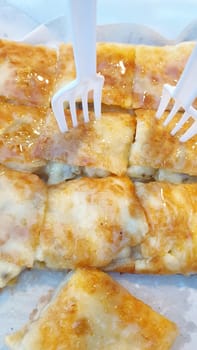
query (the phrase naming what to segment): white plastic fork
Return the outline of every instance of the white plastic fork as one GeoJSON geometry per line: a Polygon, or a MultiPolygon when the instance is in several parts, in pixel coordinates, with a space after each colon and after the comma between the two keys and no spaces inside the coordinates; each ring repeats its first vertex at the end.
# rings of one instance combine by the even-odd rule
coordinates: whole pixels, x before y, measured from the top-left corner
{"type": "Polygon", "coordinates": [[[73,128],[78,125],[76,109],[76,102],[80,99],[82,103],[83,114],[85,123],[89,121],[88,104],[88,95],[90,91],[93,91],[93,100],[95,117],[99,118],[101,114],[101,104],[102,90],[104,82],[104,77],[96,73],[96,0],[70,0],[71,16],[71,21],[73,29],[73,46],[77,77],[74,81],[60,89],[52,98],[52,108],[61,132],[65,132],[68,131],[68,126],[64,112],[64,103],[68,103],[70,108],[73,128]]]}
{"type": "Polygon", "coordinates": [[[197,44],[193,50],[187,62],[183,72],[176,86],[172,86],[168,84],[164,84],[163,89],[161,100],[156,115],[157,118],[160,119],[168,105],[171,98],[175,101],[172,109],[162,125],[167,126],[182,106],[185,112],[182,117],[176,125],[171,132],[171,135],[175,135],[181,128],[190,117],[192,117],[194,121],[185,133],[180,137],[180,141],[184,142],[188,140],[197,134],[197,111],[192,105],[193,101],[197,96],[197,44]]]}

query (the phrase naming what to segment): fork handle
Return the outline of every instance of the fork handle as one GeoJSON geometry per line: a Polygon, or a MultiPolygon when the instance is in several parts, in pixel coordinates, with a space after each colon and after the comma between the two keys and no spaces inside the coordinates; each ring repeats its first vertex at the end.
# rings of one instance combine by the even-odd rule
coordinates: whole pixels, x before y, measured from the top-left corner
{"type": "Polygon", "coordinates": [[[70,0],[71,17],[73,40],[73,44],[75,63],[76,67],[77,79],[81,81],[96,75],[96,0],[70,0]]]}
{"type": "Polygon", "coordinates": [[[191,105],[193,101],[196,96],[197,89],[196,85],[197,67],[197,46],[196,44],[188,60],[180,78],[177,84],[174,95],[174,98],[177,99],[182,102],[183,107],[186,109],[191,105]]]}

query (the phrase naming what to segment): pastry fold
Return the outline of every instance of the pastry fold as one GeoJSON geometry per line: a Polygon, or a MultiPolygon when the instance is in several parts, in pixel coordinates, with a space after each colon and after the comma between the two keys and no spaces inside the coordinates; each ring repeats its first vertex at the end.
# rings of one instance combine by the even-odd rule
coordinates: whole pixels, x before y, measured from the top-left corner
{"type": "Polygon", "coordinates": [[[145,215],[135,194],[134,186],[128,178],[108,177],[102,179],[88,178],[84,178],[73,180],[49,187],[48,192],[48,199],[45,220],[40,237],[40,243],[38,259],[46,264],[49,268],[60,268],[67,269],[90,266],[99,267],[103,267],[107,265],[118,256],[124,255],[130,247],[140,243],[145,236],[148,229],[145,215]]]}
{"type": "MultiPolygon", "coordinates": [[[[165,127],[164,127],[163,123],[169,113],[166,111],[160,120],[156,119],[154,110],[145,110],[141,109],[136,111],[136,128],[135,139],[131,146],[129,161],[129,173],[133,176],[138,166],[139,172],[143,170],[149,172],[151,167],[153,171],[159,169],[167,170],[173,173],[181,173],[188,174],[192,176],[197,176],[197,160],[196,156],[197,150],[197,135],[194,136],[186,142],[180,142],[179,138],[189,127],[192,121],[190,120],[186,122],[179,132],[176,135],[172,136],[170,132],[182,116],[181,112],[177,113],[173,120],[165,127]]],[[[135,177],[138,177],[137,172],[135,177]]]]}
{"type": "Polygon", "coordinates": [[[6,285],[8,281],[16,276],[25,268],[32,268],[35,261],[36,251],[39,241],[40,232],[43,225],[46,203],[46,186],[36,175],[13,171],[0,166],[0,288],[6,285]]]}
{"type": "Polygon", "coordinates": [[[136,194],[145,213],[149,229],[145,237],[140,243],[131,249],[130,256],[124,259],[115,261],[106,269],[110,270],[113,269],[120,272],[145,273],[170,274],[178,273],[185,274],[189,274],[196,273],[197,269],[197,184],[173,184],[158,182],[152,182],[148,183],[135,183],[136,194]]]}
{"type": "MultiPolygon", "coordinates": [[[[132,88],[135,66],[135,46],[131,45],[111,43],[97,43],[97,72],[104,76],[105,79],[102,94],[102,103],[108,105],[117,106],[128,109],[133,108],[132,88]]],[[[60,46],[59,54],[58,75],[58,87],[60,87],[66,83],[70,82],[75,79],[76,76],[72,46],[64,44],[60,46]]],[[[90,102],[92,99],[90,95],[90,102]]]]}
{"type": "Polygon", "coordinates": [[[35,172],[41,167],[45,166],[47,162],[44,159],[36,158],[32,153],[35,146],[38,141],[39,135],[44,131],[46,120],[47,110],[48,109],[22,105],[15,105],[8,103],[0,103],[0,163],[7,167],[22,171],[35,172]]]}
{"type": "MultiPolygon", "coordinates": [[[[184,69],[186,63],[195,45],[193,42],[185,42],[175,45],[168,45],[159,47],[140,45],[136,45],[135,50],[135,67],[133,77],[132,95],[133,97],[133,108],[136,109],[140,108],[157,110],[162,94],[163,85],[165,84],[176,85],[184,69]]],[[[170,103],[168,107],[169,109],[172,105],[170,103]]]]}
{"type": "MultiPolygon", "coordinates": [[[[79,127],[70,130],[69,132],[62,134],[59,129],[52,113],[49,113],[47,117],[45,127],[34,146],[33,157],[50,161],[61,162],[73,166],[77,166],[91,168],[95,168],[118,175],[124,175],[127,171],[130,147],[135,133],[135,118],[126,113],[120,113],[110,112],[102,114],[101,119],[84,124],[83,119],[82,112],[78,111],[78,118],[80,123],[79,127]]],[[[70,118],[70,114],[68,114],[68,118],[70,118]]]]}
{"type": "Polygon", "coordinates": [[[34,46],[27,44],[5,40],[0,40],[0,73],[1,77],[0,90],[0,101],[9,101],[18,104],[34,106],[49,106],[52,94],[55,90],[57,77],[57,55],[56,50],[41,46],[34,46]]]}
{"type": "Polygon", "coordinates": [[[26,350],[49,350],[66,349],[75,350],[79,349],[84,350],[107,350],[111,349],[128,350],[166,350],[170,349],[178,333],[176,325],[165,317],[159,314],[141,301],[137,299],[109,276],[102,272],[92,269],[78,269],[67,281],[63,283],[57,292],[33,322],[29,322],[24,328],[13,334],[6,337],[6,342],[10,349],[17,350],[21,349],[26,350]]]}
{"type": "MultiPolygon", "coordinates": [[[[0,163],[17,170],[22,170],[31,172],[35,172],[44,167],[50,162],[55,162],[61,164],[64,169],[65,165],[79,167],[85,167],[93,169],[99,169],[100,171],[113,173],[117,175],[122,175],[126,173],[128,165],[130,147],[134,136],[135,128],[135,118],[127,113],[113,112],[103,113],[101,119],[96,121],[93,120],[87,124],[83,124],[83,117],[81,111],[77,112],[80,124],[78,128],[72,129],[69,132],[62,134],[59,129],[51,109],[14,105],[7,103],[0,103],[0,122],[2,122],[0,128],[0,163]]],[[[67,111],[69,120],[70,116],[67,111]]]]}

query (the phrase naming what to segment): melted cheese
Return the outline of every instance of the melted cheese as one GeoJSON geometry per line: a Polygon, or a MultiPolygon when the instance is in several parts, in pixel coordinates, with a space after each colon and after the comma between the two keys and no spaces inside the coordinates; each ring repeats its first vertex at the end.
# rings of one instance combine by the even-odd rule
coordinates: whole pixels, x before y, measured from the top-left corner
{"type": "Polygon", "coordinates": [[[152,167],[144,166],[133,165],[129,167],[127,171],[127,175],[132,178],[141,179],[149,179],[153,178],[155,173],[155,169],[151,168],[152,167]]]}
{"type": "Polygon", "coordinates": [[[0,231],[0,258],[1,266],[8,266],[8,271],[4,273],[11,277],[25,267],[32,267],[34,263],[36,246],[39,242],[39,234],[41,226],[43,222],[46,196],[46,189],[43,183],[37,176],[13,171],[0,167],[0,220],[1,224],[0,231]],[[13,268],[13,272],[9,270],[13,268]]]}
{"type": "Polygon", "coordinates": [[[63,285],[51,302],[43,311],[37,320],[29,324],[22,330],[6,338],[6,342],[11,349],[16,350],[55,350],[60,349],[79,350],[111,350],[115,349],[124,350],[169,350],[176,337],[177,331],[176,325],[154,311],[148,306],[135,298],[107,275],[100,271],[80,269],[76,271],[72,276],[68,282],[63,285]]]}
{"type": "Polygon", "coordinates": [[[165,169],[159,169],[156,173],[155,179],[159,181],[163,181],[173,183],[196,183],[197,181],[197,176],[190,176],[186,174],[176,173],[173,172],[165,169]]]}
{"type": "Polygon", "coordinates": [[[101,169],[90,167],[83,167],[82,169],[85,176],[92,177],[105,177],[110,175],[111,174],[107,171],[103,169],[101,169]]]}
{"type": "Polygon", "coordinates": [[[147,231],[147,223],[143,212],[136,198],[132,184],[129,179],[125,178],[108,177],[101,179],[95,179],[83,178],[65,183],[49,188],[48,200],[46,217],[44,227],[41,233],[41,248],[38,258],[46,263],[49,267],[72,268],[78,266],[104,266],[112,261],[119,253],[124,248],[135,244],[141,241],[147,231]]]}
{"type": "Polygon", "coordinates": [[[57,184],[66,180],[68,180],[76,177],[80,175],[81,172],[79,167],[71,166],[68,165],[63,163],[57,162],[49,162],[45,168],[44,167],[44,171],[43,175],[46,176],[47,176],[47,182],[49,185],[56,184],[57,184]]]}

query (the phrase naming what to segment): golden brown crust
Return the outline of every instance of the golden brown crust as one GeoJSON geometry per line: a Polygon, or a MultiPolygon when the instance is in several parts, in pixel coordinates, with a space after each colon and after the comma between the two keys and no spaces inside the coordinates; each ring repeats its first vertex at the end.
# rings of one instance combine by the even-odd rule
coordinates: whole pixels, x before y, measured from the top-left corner
{"type": "Polygon", "coordinates": [[[185,66],[186,62],[190,55],[194,46],[194,43],[189,42],[185,42],[177,45],[159,47],[139,45],[135,47],[135,68],[132,93],[133,91],[133,108],[155,109],[156,110],[159,104],[160,98],[162,94],[162,89],[164,84],[167,83],[172,85],[176,85],[185,66]]]}
{"type": "MultiPolygon", "coordinates": [[[[135,185],[137,195],[146,215],[149,226],[149,230],[141,244],[135,246],[132,250],[130,256],[121,261],[114,262],[114,266],[111,266],[112,269],[120,272],[151,273],[167,274],[172,273],[181,273],[186,274],[195,273],[197,268],[197,223],[196,219],[197,215],[197,184],[178,184],[180,185],[153,182],[148,184],[138,183],[135,185]]],[[[110,266],[106,268],[110,271],[110,266]]]]}
{"type": "Polygon", "coordinates": [[[57,69],[57,55],[55,50],[40,46],[34,46],[17,42],[8,41],[4,40],[0,40],[0,70],[1,74],[0,93],[0,98],[4,101],[5,99],[10,100],[19,104],[43,106],[49,106],[52,93],[53,93],[56,79],[57,69]]]}
{"type": "Polygon", "coordinates": [[[1,221],[0,230],[1,235],[0,240],[0,287],[9,280],[9,273],[12,278],[12,271],[10,266],[14,267],[14,272],[17,267],[19,268],[32,267],[35,260],[36,250],[39,243],[39,234],[44,220],[46,196],[46,185],[35,175],[13,171],[0,166],[0,223],[1,221]]]}
{"type": "Polygon", "coordinates": [[[186,273],[196,271],[197,265],[196,247],[197,239],[197,185],[182,185],[175,185],[164,183],[155,183],[145,184],[137,184],[137,194],[144,209],[149,223],[149,231],[141,247],[142,254],[149,262],[151,267],[158,272],[166,272],[170,271],[174,273],[186,273]]]}
{"type": "MultiPolygon", "coordinates": [[[[132,108],[133,104],[132,97],[132,85],[135,60],[135,47],[131,45],[107,43],[97,43],[97,72],[103,75],[105,78],[104,86],[102,96],[102,102],[105,104],[119,106],[125,108],[132,108]]],[[[58,73],[57,86],[59,87],[65,83],[71,82],[76,77],[72,46],[63,44],[60,47],[58,66],[58,73]]]]}
{"type": "MultiPolygon", "coordinates": [[[[35,158],[49,160],[64,162],[70,165],[93,167],[105,170],[118,175],[122,175],[126,173],[128,164],[129,150],[135,131],[135,119],[128,114],[122,113],[103,113],[101,119],[96,121],[92,121],[84,125],[82,113],[79,111],[78,116],[80,124],[78,128],[72,129],[69,132],[62,134],[59,130],[53,114],[48,114],[46,125],[36,143],[33,152],[35,158]]],[[[70,119],[70,114],[66,117],[70,119]]],[[[90,116],[93,120],[93,115],[90,116]]]]}
{"type": "Polygon", "coordinates": [[[37,176],[9,170],[1,166],[0,180],[1,202],[1,236],[0,263],[5,262],[22,266],[32,267],[35,260],[41,261],[52,268],[71,268],[89,266],[101,267],[110,271],[145,273],[182,273],[187,274],[196,272],[197,268],[197,184],[181,184],[177,185],[158,182],[132,184],[128,178],[109,177],[101,179],[82,178],[49,187],[45,213],[46,191],[45,185],[37,176]]]}
{"type": "MultiPolygon", "coordinates": [[[[2,102],[0,106],[0,120],[3,126],[0,135],[0,162],[15,169],[30,171],[35,171],[49,161],[58,161],[74,166],[97,168],[119,176],[125,174],[128,166],[128,148],[133,139],[135,126],[135,120],[127,114],[119,111],[103,113],[103,120],[82,126],[65,135],[60,134],[54,117],[48,109],[41,106],[50,104],[45,100],[62,84],[67,83],[75,78],[75,71],[73,54],[71,45],[61,45],[58,60],[54,50],[1,40],[0,45],[0,63],[13,64],[14,74],[21,75],[21,80],[17,80],[18,85],[14,89],[20,94],[13,97],[13,102],[24,104],[36,104],[37,108],[17,106],[2,102]],[[42,79],[33,80],[35,68],[39,71],[50,75],[50,82],[44,90],[42,79]],[[21,99],[24,90],[28,95],[28,101],[21,99]],[[30,89],[39,97],[36,102],[32,96],[30,89]],[[33,57],[31,65],[28,61],[33,57]],[[20,55],[25,56],[22,61],[20,55]]],[[[97,50],[98,69],[105,77],[105,84],[103,92],[103,100],[105,104],[120,106],[127,108],[133,107],[132,92],[135,94],[139,87],[139,94],[144,95],[143,84],[147,84],[148,97],[152,92],[153,103],[147,105],[155,108],[160,96],[160,91],[164,82],[172,83],[176,81],[194,44],[185,42],[177,46],[153,47],[105,43],[98,43],[97,50]]],[[[137,140],[132,147],[130,158],[130,166],[139,166],[155,168],[168,169],[174,172],[192,175],[197,175],[195,137],[187,143],[180,144],[177,137],[170,137],[171,124],[165,130],[151,115],[155,112],[143,111],[137,112],[137,140]],[[141,123],[143,113],[147,130],[142,138],[140,134],[141,123]],[[140,142],[141,150],[137,149],[140,142]]],[[[141,103],[135,106],[147,107],[146,99],[141,103]]],[[[79,122],[83,120],[79,111],[79,122]]],[[[11,75],[10,81],[15,81],[11,75]]],[[[8,95],[4,94],[2,100],[8,95]]]]}
{"type": "MultiPolygon", "coordinates": [[[[93,167],[111,172],[120,175],[125,174],[127,170],[130,145],[133,139],[135,128],[135,119],[128,114],[122,113],[104,113],[100,121],[92,121],[84,126],[82,113],[79,111],[79,116],[80,126],[63,135],[59,129],[53,113],[49,109],[14,105],[7,103],[0,103],[0,120],[1,124],[0,131],[0,163],[10,167],[14,167],[16,170],[35,171],[40,167],[45,165],[49,161],[59,161],[71,165],[93,167]]],[[[70,121],[70,115],[66,116],[70,121]]],[[[90,118],[94,119],[92,113],[90,118]]]]}
{"type": "MultiPolygon", "coordinates": [[[[163,84],[167,83],[175,85],[177,82],[195,43],[182,43],[178,45],[160,47],[142,46],[112,43],[97,43],[97,71],[102,74],[105,78],[102,100],[103,104],[118,106],[125,108],[147,108],[156,109],[160,100],[163,84]]],[[[68,44],[62,44],[59,49],[58,58],[55,50],[40,46],[33,46],[26,44],[10,41],[0,40],[0,68],[1,72],[0,99],[3,103],[8,100],[18,104],[45,106],[49,107],[52,94],[63,85],[74,80],[76,75],[72,46],[68,44]]]]}
{"type": "Polygon", "coordinates": [[[189,120],[175,136],[171,136],[170,132],[181,117],[183,113],[178,113],[171,123],[164,127],[163,122],[168,114],[166,111],[160,120],[157,120],[155,116],[155,111],[151,110],[138,110],[136,113],[137,119],[135,140],[131,147],[129,162],[129,166],[148,166],[157,169],[168,169],[173,172],[190,174],[191,175],[197,175],[197,160],[196,156],[197,148],[197,136],[195,136],[186,142],[182,143],[179,139],[181,134],[185,132],[190,124],[189,120]]]}
{"type": "MultiPolygon", "coordinates": [[[[105,82],[103,91],[102,100],[103,104],[119,106],[125,108],[132,108],[157,109],[161,97],[163,85],[166,83],[176,85],[185,66],[185,64],[195,44],[191,42],[185,42],[180,44],[160,47],[137,45],[132,45],[112,43],[97,43],[97,71],[101,73],[105,78],[105,82]]],[[[58,76],[58,86],[61,86],[64,82],[67,83],[73,80],[76,76],[72,49],[71,45],[61,45],[60,50],[58,76]]]]}
{"type": "Polygon", "coordinates": [[[99,349],[107,350],[111,349],[130,350],[138,348],[142,350],[169,350],[177,335],[177,328],[175,324],[154,311],[148,306],[139,300],[135,298],[121,286],[107,275],[102,272],[91,269],[78,269],[72,276],[70,280],[60,290],[55,298],[37,321],[31,324],[24,330],[9,336],[6,340],[11,349],[19,350],[22,341],[24,350],[32,350],[36,348],[38,350],[55,350],[59,348],[68,348],[71,350],[101,350],[99,349]]]}
{"type": "MultiPolygon", "coordinates": [[[[35,250],[38,244],[40,231],[43,224],[45,208],[46,194],[46,186],[36,175],[13,171],[0,166],[0,177],[1,187],[0,186],[1,195],[0,196],[2,203],[6,204],[2,208],[0,215],[1,215],[1,228],[2,234],[5,233],[7,238],[9,239],[17,240],[17,231],[19,235],[18,238],[23,240],[35,250]],[[7,228],[11,231],[6,232],[7,228]],[[27,211],[25,214],[25,207],[27,211]],[[5,225],[5,232],[4,229],[4,223],[5,225]]],[[[24,253],[17,256],[16,251],[13,250],[11,260],[14,259],[13,262],[21,265],[32,266],[33,262],[30,255],[24,253]]],[[[9,257],[9,254],[3,253],[3,249],[1,252],[1,258],[9,257]]],[[[5,243],[1,235],[1,244],[3,245],[8,242],[6,238],[5,243]]]]}
{"type": "Polygon", "coordinates": [[[14,105],[7,103],[0,103],[0,163],[10,167],[14,167],[16,170],[33,171],[47,163],[44,159],[39,159],[32,155],[32,150],[36,143],[40,134],[42,133],[45,126],[47,111],[47,109],[27,106],[18,105],[14,105]]]}
{"type": "Polygon", "coordinates": [[[101,73],[105,78],[105,79],[102,97],[102,101],[104,104],[111,105],[119,106],[125,108],[133,108],[132,91],[132,83],[134,74],[135,58],[135,47],[131,45],[122,44],[104,43],[98,43],[97,46],[97,72],[101,73]]]}
{"type": "Polygon", "coordinates": [[[57,73],[56,90],[69,83],[76,78],[75,64],[74,59],[73,49],[71,44],[61,44],[59,47],[59,51],[57,69],[57,73]]]}
{"type": "Polygon", "coordinates": [[[48,191],[48,196],[47,211],[43,228],[40,239],[40,260],[45,262],[49,267],[56,268],[71,268],[89,266],[104,266],[108,264],[118,256],[126,247],[130,247],[139,243],[145,235],[147,230],[147,225],[144,213],[137,200],[132,183],[128,178],[107,177],[102,179],[97,179],[83,178],[71,181],[50,187],[48,191]]]}

